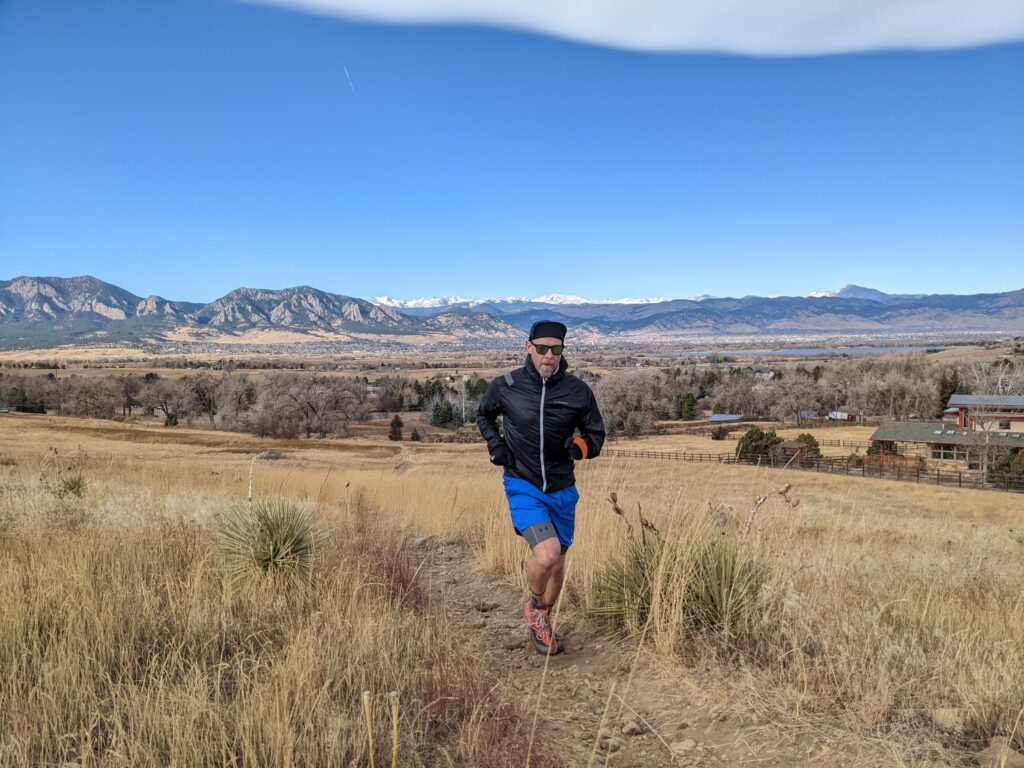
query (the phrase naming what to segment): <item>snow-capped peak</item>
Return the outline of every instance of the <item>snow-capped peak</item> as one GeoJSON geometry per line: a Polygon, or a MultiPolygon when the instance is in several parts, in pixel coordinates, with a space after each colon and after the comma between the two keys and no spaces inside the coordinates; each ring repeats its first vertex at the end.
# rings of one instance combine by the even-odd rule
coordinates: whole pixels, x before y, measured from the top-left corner
{"type": "Polygon", "coordinates": [[[429,308],[451,306],[457,304],[469,303],[473,300],[457,296],[449,296],[445,295],[433,297],[408,300],[397,299],[384,295],[386,296],[368,297],[366,300],[372,303],[393,307],[404,308],[429,308]]]}
{"type": "MultiPolygon", "coordinates": [[[[643,304],[658,303],[671,300],[667,298],[632,298],[595,300],[580,296],[555,293],[534,298],[518,297],[467,298],[457,296],[440,296],[403,300],[387,296],[365,297],[371,303],[398,308],[434,308],[461,305],[472,307],[488,303],[536,303],[557,305],[604,304],[643,304]]],[[[710,296],[703,295],[691,299],[699,301],[710,296]]]]}
{"type": "Polygon", "coordinates": [[[878,290],[852,284],[848,284],[837,290],[812,292],[806,297],[811,298],[837,298],[867,300],[885,303],[898,298],[898,296],[891,295],[878,290]]]}
{"type": "Polygon", "coordinates": [[[555,304],[583,304],[594,303],[589,299],[582,297],[557,293],[553,293],[532,299],[531,301],[538,303],[555,304]]]}

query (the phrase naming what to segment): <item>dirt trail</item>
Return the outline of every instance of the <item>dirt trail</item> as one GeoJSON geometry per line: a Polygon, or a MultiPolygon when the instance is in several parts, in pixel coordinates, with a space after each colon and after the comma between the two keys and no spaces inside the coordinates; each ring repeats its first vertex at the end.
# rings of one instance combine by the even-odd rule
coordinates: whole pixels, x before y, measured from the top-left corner
{"type": "Polygon", "coordinates": [[[764,740],[754,738],[753,731],[724,720],[718,713],[699,709],[677,677],[656,667],[647,654],[636,655],[636,642],[611,640],[578,610],[563,607],[556,630],[567,639],[567,651],[550,658],[545,675],[545,657],[534,652],[528,644],[522,611],[523,595],[500,576],[482,574],[465,544],[433,537],[412,538],[412,555],[424,563],[420,575],[431,596],[439,601],[446,618],[463,631],[472,655],[478,658],[534,713],[541,695],[535,750],[554,749],[567,758],[567,766],[587,766],[600,730],[600,745],[593,765],[620,768],[699,766],[821,766],[858,765],[856,759],[838,753],[826,743],[774,745],[768,754],[752,745],[764,740]],[[602,731],[601,724],[612,682],[623,701],[613,699],[602,731]]]}

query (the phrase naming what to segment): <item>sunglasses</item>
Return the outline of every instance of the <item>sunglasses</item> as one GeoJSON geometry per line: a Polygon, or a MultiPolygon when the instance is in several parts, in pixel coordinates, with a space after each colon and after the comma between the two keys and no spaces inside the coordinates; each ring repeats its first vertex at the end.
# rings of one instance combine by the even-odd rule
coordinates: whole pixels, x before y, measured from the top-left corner
{"type": "Polygon", "coordinates": [[[561,344],[550,345],[542,344],[532,344],[537,353],[543,356],[549,351],[555,356],[561,355],[565,346],[561,344]]]}

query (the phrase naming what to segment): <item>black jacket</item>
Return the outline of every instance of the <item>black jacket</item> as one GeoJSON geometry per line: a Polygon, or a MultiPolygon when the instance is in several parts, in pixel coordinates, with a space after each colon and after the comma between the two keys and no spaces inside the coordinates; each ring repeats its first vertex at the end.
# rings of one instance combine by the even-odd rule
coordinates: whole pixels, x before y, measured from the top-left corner
{"type": "Polygon", "coordinates": [[[506,475],[528,481],[543,492],[554,492],[574,485],[573,463],[565,444],[573,437],[577,428],[588,445],[588,458],[594,458],[600,453],[605,437],[604,424],[592,391],[582,380],[566,372],[567,364],[563,356],[557,370],[545,381],[533,365],[528,355],[525,366],[493,380],[485,392],[478,409],[477,423],[492,455],[499,446],[506,446],[510,459],[504,470],[506,475]],[[497,417],[502,416],[504,437],[498,432],[497,417]],[[511,386],[507,383],[506,376],[513,378],[511,386]]]}

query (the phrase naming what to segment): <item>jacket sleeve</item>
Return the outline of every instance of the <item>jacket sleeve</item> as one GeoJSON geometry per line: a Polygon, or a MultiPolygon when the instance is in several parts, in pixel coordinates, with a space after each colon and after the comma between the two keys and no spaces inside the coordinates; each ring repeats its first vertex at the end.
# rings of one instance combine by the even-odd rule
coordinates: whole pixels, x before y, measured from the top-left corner
{"type": "Polygon", "coordinates": [[[488,386],[479,404],[476,421],[481,434],[486,441],[489,452],[493,453],[497,447],[504,445],[504,441],[499,432],[496,420],[501,413],[501,390],[500,379],[494,379],[488,386]]]}
{"type": "Polygon", "coordinates": [[[601,452],[605,438],[605,426],[593,392],[587,386],[587,394],[589,399],[588,406],[583,415],[578,428],[581,435],[588,444],[588,459],[596,458],[601,452]]]}

